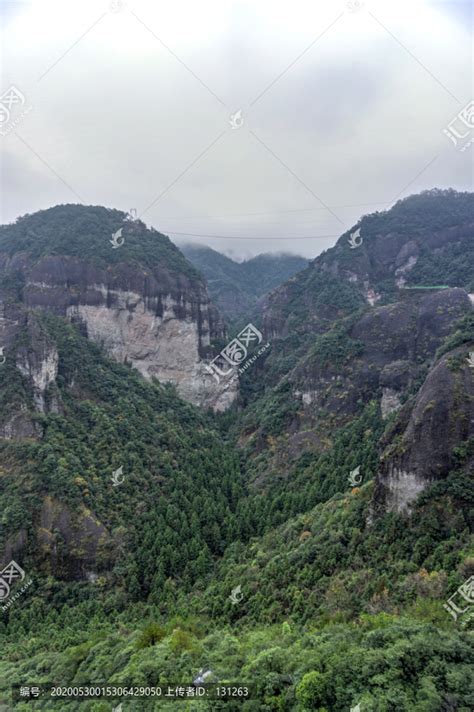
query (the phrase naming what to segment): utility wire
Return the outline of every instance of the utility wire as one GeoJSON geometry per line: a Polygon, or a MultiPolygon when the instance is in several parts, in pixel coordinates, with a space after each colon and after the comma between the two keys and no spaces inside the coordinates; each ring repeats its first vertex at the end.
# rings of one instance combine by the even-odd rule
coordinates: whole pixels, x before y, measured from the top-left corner
{"type": "MultiPolygon", "coordinates": [[[[199,216],[160,216],[159,219],[164,220],[201,220],[199,219],[208,220],[219,219],[231,217],[241,217],[265,215],[274,215],[291,213],[319,211],[327,210],[323,207],[316,207],[312,208],[307,208],[293,209],[278,211],[253,212],[241,214],[230,214],[210,216],[203,215],[199,216]]],[[[389,205],[387,201],[379,202],[359,204],[336,205],[328,207],[336,209],[346,208],[367,207],[378,205],[389,205]]]]}
{"type": "Polygon", "coordinates": [[[338,234],[315,235],[311,236],[280,236],[270,237],[264,236],[260,237],[256,236],[228,235],[202,234],[179,232],[166,230],[165,232],[172,235],[209,238],[230,239],[267,240],[291,240],[315,239],[336,238],[341,236],[338,234]]]}

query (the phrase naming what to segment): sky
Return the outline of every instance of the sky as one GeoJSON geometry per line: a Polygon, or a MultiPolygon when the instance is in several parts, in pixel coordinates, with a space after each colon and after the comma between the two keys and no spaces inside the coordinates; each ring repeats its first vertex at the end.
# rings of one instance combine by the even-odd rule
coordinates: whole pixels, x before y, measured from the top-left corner
{"type": "Polygon", "coordinates": [[[82,203],[136,211],[139,217],[177,243],[205,244],[240,260],[260,253],[285,251],[313,257],[329,247],[364,214],[389,208],[397,199],[433,187],[473,190],[474,128],[472,50],[472,5],[470,0],[451,2],[428,0],[198,0],[79,0],[35,0],[28,2],[0,0],[2,55],[0,93],[1,223],[57,204],[82,203]]]}

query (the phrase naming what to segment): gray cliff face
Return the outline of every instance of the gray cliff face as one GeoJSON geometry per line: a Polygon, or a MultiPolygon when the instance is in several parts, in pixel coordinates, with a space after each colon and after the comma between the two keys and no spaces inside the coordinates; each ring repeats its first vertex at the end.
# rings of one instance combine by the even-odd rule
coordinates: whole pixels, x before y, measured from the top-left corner
{"type": "Polygon", "coordinates": [[[358,344],[359,352],[344,363],[322,362],[319,356],[306,358],[294,368],[289,377],[294,388],[293,395],[301,400],[302,412],[309,418],[318,418],[320,413],[326,413],[339,418],[343,421],[357,413],[360,401],[366,402],[378,394],[382,415],[385,419],[393,412],[399,409],[406,390],[421,373],[422,364],[432,359],[437,349],[451,332],[455,321],[472,312],[472,305],[468,295],[464,290],[455,288],[421,296],[412,296],[407,301],[374,308],[362,315],[349,330],[347,337],[358,344]]]}
{"type": "MultiPolygon", "coordinates": [[[[55,345],[46,338],[33,315],[27,315],[26,324],[30,338],[28,345],[19,345],[16,351],[16,367],[19,371],[31,384],[34,405],[36,410],[40,412],[45,412],[47,408],[46,403],[46,394],[50,385],[55,383],[58,370],[58,353],[55,345]]],[[[49,404],[48,410],[56,410],[57,406],[49,404]]]]}
{"type": "MultiPolygon", "coordinates": [[[[44,309],[66,317],[81,327],[89,338],[102,345],[115,360],[132,364],[147,380],[153,378],[174,384],[183,398],[197,405],[224,411],[237,395],[236,385],[220,386],[206,370],[206,357],[210,358],[210,338],[224,336],[224,328],[217,311],[210,302],[203,283],[178,273],[174,274],[163,268],[147,269],[131,264],[120,263],[102,269],[85,260],[69,256],[46,256],[35,262],[26,254],[19,253],[11,257],[0,255],[0,274],[21,276],[22,286],[21,300],[28,310],[44,309]]],[[[31,379],[38,409],[44,410],[41,393],[55,377],[58,356],[41,344],[38,351],[18,352],[17,366],[22,374],[31,379]]],[[[0,344],[9,340],[1,332],[14,329],[14,323],[5,318],[0,324],[0,344]]]]}
{"type": "Polygon", "coordinates": [[[455,450],[474,437],[474,370],[469,365],[467,347],[461,347],[445,355],[430,371],[424,383],[413,402],[408,403],[400,412],[398,419],[385,437],[386,447],[381,457],[380,470],[377,477],[373,503],[375,511],[393,511],[409,513],[413,502],[426,487],[439,480],[446,478],[455,467],[461,467],[472,475],[474,463],[471,459],[458,463],[455,450]]]}
{"type": "Polygon", "coordinates": [[[8,375],[2,374],[2,387],[8,389],[10,379],[20,378],[21,386],[17,383],[11,395],[4,396],[3,405],[0,411],[0,437],[7,439],[35,438],[39,435],[40,429],[34,417],[35,413],[60,412],[60,405],[55,387],[59,359],[56,345],[45,332],[36,312],[28,310],[23,305],[11,301],[6,293],[0,290],[0,341],[6,366],[2,363],[0,367],[8,369],[8,375]]]}

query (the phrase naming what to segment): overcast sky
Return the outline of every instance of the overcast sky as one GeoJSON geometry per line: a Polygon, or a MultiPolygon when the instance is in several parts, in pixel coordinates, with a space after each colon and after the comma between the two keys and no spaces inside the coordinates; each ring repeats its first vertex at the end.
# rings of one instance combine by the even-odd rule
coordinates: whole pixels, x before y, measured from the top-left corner
{"type": "MultiPolygon", "coordinates": [[[[134,207],[142,219],[177,242],[203,243],[239,258],[269,251],[289,251],[313,257],[331,244],[363,214],[388,207],[395,199],[433,186],[472,190],[474,145],[462,152],[463,139],[456,145],[442,132],[473,97],[471,1],[381,0],[342,2],[331,0],[120,0],[40,0],[28,2],[1,2],[3,58],[0,93],[15,87],[15,101],[0,99],[11,115],[3,111],[1,222],[10,222],[18,216],[61,203],[81,202],[127,210],[134,207]]],[[[469,132],[468,108],[464,122],[453,124],[459,135],[469,132]]]]}

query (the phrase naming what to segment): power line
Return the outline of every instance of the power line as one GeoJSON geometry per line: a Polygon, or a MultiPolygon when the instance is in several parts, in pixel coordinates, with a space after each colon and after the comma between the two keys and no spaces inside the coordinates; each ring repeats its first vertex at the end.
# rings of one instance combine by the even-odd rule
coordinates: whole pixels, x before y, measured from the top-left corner
{"type": "MultiPolygon", "coordinates": [[[[204,215],[198,216],[160,216],[159,220],[210,220],[231,217],[241,217],[265,215],[275,215],[282,214],[304,212],[323,211],[327,209],[323,207],[315,207],[313,208],[308,208],[292,209],[280,211],[274,211],[254,212],[239,214],[229,214],[209,216],[204,215]]],[[[333,209],[367,207],[378,205],[389,205],[387,201],[379,202],[359,204],[351,204],[328,206],[333,209]]]]}
{"type": "Polygon", "coordinates": [[[316,235],[310,236],[303,236],[265,237],[251,236],[253,237],[238,235],[227,235],[205,234],[201,234],[181,232],[171,231],[167,230],[166,232],[172,235],[187,236],[208,238],[231,239],[263,240],[294,240],[315,239],[336,238],[341,236],[338,234],[316,235]]]}

